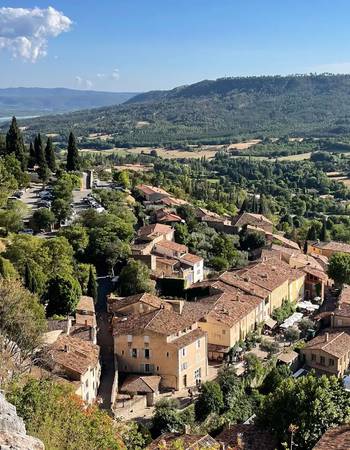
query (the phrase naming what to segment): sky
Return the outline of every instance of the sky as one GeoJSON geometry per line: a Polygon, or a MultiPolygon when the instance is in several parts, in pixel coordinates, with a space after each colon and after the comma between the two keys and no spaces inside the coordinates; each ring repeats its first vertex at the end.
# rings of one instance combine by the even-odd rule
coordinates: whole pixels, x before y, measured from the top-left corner
{"type": "Polygon", "coordinates": [[[57,0],[48,1],[38,0],[0,0],[0,88],[21,86],[28,87],[62,87],[123,92],[138,92],[156,89],[166,89],[203,80],[229,76],[323,72],[350,73],[350,0],[57,0]]]}

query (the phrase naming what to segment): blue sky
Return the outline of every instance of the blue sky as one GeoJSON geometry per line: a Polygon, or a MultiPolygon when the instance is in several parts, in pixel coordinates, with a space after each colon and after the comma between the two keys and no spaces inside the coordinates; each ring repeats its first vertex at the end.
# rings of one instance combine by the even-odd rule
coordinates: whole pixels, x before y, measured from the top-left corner
{"type": "MultiPolygon", "coordinates": [[[[154,89],[165,89],[202,80],[226,76],[323,72],[350,73],[350,0],[97,0],[9,1],[0,1],[0,87],[19,86],[64,87],[116,91],[142,91],[154,89]],[[58,25],[56,36],[44,35],[30,47],[18,47],[16,32],[20,36],[28,32],[29,14],[24,25],[19,21],[13,22],[13,11],[9,12],[5,7],[31,9],[35,7],[45,11],[49,6],[63,13],[65,18],[58,25]],[[7,20],[16,25],[8,32],[7,20]],[[38,45],[39,55],[34,54],[38,45]],[[42,55],[47,44],[46,56],[42,55]]],[[[35,33],[35,22],[29,32],[35,33]]],[[[46,20],[44,12],[41,20],[46,20]]]]}

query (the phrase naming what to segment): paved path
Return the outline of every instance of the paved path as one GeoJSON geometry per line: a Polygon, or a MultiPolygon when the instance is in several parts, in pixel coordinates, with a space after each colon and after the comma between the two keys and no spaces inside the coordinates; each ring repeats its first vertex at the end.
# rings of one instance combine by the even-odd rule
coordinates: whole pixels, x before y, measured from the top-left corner
{"type": "Polygon", "coordinates": [[[113,343],[112,333],[111,332],[106,309],[106,295],[111,292],[112,284],[109,277],[98,277],[98,298],[96,306],[98,330],[97,341],[101,348],[101,362],[102,368],[100,384],[98,394],[102,400],[101,408],[108,410],[111,408],[111,396],[114,377],[114,366],[113,343]]]}

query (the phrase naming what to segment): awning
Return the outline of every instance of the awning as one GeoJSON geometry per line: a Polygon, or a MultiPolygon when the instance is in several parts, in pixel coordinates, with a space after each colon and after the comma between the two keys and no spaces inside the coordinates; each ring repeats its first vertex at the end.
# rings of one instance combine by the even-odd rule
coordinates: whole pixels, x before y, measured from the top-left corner
{"type": "Polygon", "coordinates": [[[265,324],[268,328],[272,329],[277,325],[277,321],[273,320],[271,317],[267,317],[264,322],[265,322],[265,324]]]}

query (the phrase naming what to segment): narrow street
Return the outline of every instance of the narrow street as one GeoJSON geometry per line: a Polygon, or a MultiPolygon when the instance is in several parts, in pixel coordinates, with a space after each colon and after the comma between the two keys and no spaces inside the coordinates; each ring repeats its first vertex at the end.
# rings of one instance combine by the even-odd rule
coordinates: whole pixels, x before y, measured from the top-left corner
{"type": "Polygon", "coordinates": [[[111,406],[111,397],[114,375],[113,340],[109,325],[106,307],[106,295],[112,291],[112,284],[110,278],[107,276],[98,278],[98,298],[96,306],[97,323],[98,327],[97,342],[101,349],[101,362],[102,370],[99,390],[98,395],[102,398],[101,409],[110,410],[111,406]]]}

